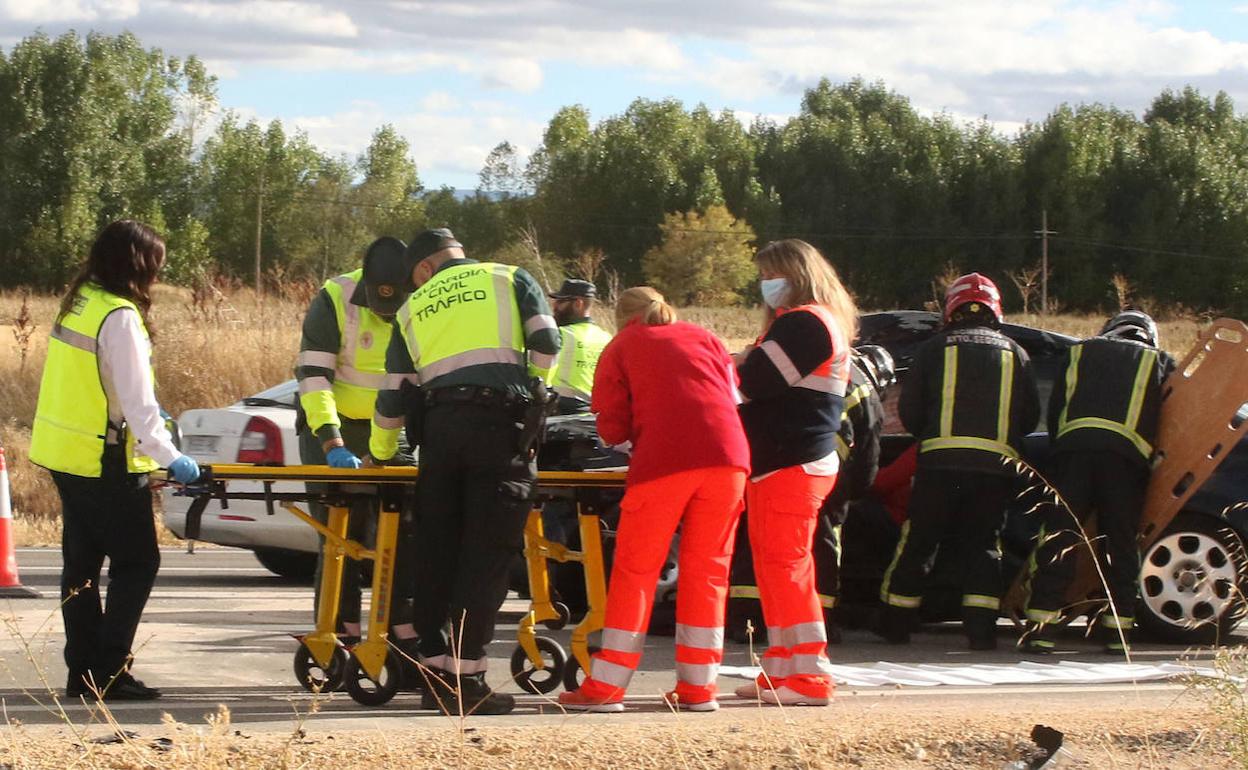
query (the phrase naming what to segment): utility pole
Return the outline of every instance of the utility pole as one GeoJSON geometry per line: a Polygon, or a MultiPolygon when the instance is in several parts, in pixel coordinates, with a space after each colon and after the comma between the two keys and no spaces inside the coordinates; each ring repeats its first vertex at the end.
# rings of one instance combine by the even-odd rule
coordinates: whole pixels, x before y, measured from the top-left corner
{"type": "Polygon", "coordinates": [[[1042,243],[1041,268],[1041,315],[1047,315],[1049,306],[1048,297],[1048,279],[1049,275],[1048,258],[1048,236],[1058,234],[1048,229],[1047,220],[1047,209],[1042,209],[1042,225],[1041,230],[1032,232],[1041,237],[1042,243]]]}
{"type": "Polygon", "coordinates": [[[263,169],[261,169],[256,204],[255,256],[255,290],[258,298],[262,293],[262,264],[261,251],[262,229],[263,201],[265,179],[263,169]]]}

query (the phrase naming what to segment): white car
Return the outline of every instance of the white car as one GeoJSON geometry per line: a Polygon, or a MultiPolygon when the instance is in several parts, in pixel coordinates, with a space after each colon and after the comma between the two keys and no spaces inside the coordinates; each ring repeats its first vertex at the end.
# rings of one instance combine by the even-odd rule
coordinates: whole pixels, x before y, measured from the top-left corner
{"type": "MultiPolygon", "coordinates": [[[[188,410],[177,418],[181,450],[199,463],[245,463],[286,465],[299,463],[298,440],[295,427],[296,415],[297,383],[292,379],[225,408],[188,410]]],[[[278,506],[271,516],[262,501],[230,501],[228,509],[214,499],[203,513],[199,541],[251,549],[266,569],[285,577],[307,579],[314,573],[320,543],[314,530],[278,506]]],[[[164,524],[178,537],[185,537],[187,512],[193,499],[173,494],[175,488],[168,486],[162,492],[164,524]]],[[[231,482],[231,488],[240,491],[264,491],[260,482],[231,482]]],[[[274,491],[299,491],[302,483],[274,483],[274,491]]]]}

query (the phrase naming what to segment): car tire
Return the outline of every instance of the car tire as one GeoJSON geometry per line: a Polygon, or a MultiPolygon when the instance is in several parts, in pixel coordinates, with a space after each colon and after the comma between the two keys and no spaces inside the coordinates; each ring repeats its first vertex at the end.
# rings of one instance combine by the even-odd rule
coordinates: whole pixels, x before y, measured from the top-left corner
{"type": "Polygon", "coordinates": [[[317,554],[278,548],[256,548],[253,552],[261,565],[276,575],[287,579],[310,582],[315,574],[317,562],[317,554]]]}
{"type": "Polygon", "coordinates": [[[1186,512],[1180,514],[1166,531],[1142,556],[1140,579],[1139,625],[1153,637],[1166,641],[1184,644],[1212,644],[1225,642],[1235,625],[1243,618],[1246,607],[1245,592],[1248,588],[1248,555],[1243,542],[1226,521],[1208,515],[1186,512]]]}

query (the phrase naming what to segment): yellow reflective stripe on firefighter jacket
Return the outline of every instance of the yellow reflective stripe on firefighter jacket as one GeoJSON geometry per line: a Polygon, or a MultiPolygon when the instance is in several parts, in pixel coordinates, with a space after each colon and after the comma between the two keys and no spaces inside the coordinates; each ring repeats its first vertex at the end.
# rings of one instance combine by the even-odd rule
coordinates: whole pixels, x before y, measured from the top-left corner
{"type": "MultiPolygon", "coordinates": [[[[995,436],[958,435],[954,430],[954,412],[958,379],[958,365],[959,349],[955,344],[944,349],[944,366],[941,399],[940,427],[938,436],[921,441],[920,452],[947,449],[971,449],[992,452],[1011,458],[1017,458],[1019,453],[1009,444],[1010,420],[1014,372],[1014,356],[1011,350],[999,350],[998,385],[995,436]]],[[[985,376],[986,373],[977,372],[976,376],[985,376]]]]}
{"type": "Polygon", "coordinates": [[[1128,452],[1136,452],[1146,460],[1151,458],[1158,425],[1160,402],[1160,385],[1164,376],[1157,350],[1134,341],[1096,337],[1071,346],[1065,375],[1063,397],[1054,434],[1060,449],[1094,441],[1096,433],[1107,432],[1117,437],[1108,441],[1124,442],[1128,452]]]}
{"type": "MultiPolygon", "coordinates": [[[[38,400],[29,456],[32,462],[45,468],[78,476],[98,478],[102,475],[102,456],[110,428],[116,430],[121,426],[110,426],[108,400],[101,378],[97,352],[99,332],[106,318],[116,310],[131,309],[138,315],[145,337],[148,333],[134,303],[91,284],[84,284],[80,289],[71,309],[52,329],[38,400]]],[[[127,466],[130,473],[149,473],[160,466],[149,457],[135,454],[133,434],[128,429],[125,433],[127,466]]]]}
{"type": "Polygon", "coordinates": [[[1026,350],[1001,332],[985,326],[955,326],[947,328],[923,343],[913,356],[898,404],[898,412],[905,427],[919,442],[919,469],[965,470],[1010,476],[1015,472],[1008,462],[1019,457],[1024,437],[1036,427],[1040,413],[1039,393],[1026,350]]]}
{"type": "Polygon", "coordinates": [[[592,322],[586,320],[562,325],[559,329],[562,339],[559,354],[553,369],[550,383],[553,390],[561,396],[581,399],[588,402],[591,398],[595,370],[602,351],[612,339],[612,335],[592,322]]]}
{"type": "MultiPolygon", "coordinates": [[[[298,361],[300,401],[309,425],[314,432],[325,425],[340,426],[340,417],[355,420],[367,420],[372,417],[377,393],[386,384],[385,356],[394,326],[367,308],[350,302],[362,277],[362,268],[352,272],[328,280],[323,288],[333,307],[339,342],[337,351],[302,349],[298,361]],[[316,369],[332,371],[332,378],[317,374],[316,369]]],[[[309,313],[316,312],[315,304],[309,313]]]]}
{"type": "MultiPolygon", "coordinates": [[[[471,262],[443,268],[415,292],[398,312],[397,322],[420,382],[427,389],[436,389],[440,378],[474,366],[499,365],[518,367],[521,380],[526,369],[525,331],[515,297],[515,266],[471,262]]],[[[546,378],[548,366],[535,374],[546,378]]]]}

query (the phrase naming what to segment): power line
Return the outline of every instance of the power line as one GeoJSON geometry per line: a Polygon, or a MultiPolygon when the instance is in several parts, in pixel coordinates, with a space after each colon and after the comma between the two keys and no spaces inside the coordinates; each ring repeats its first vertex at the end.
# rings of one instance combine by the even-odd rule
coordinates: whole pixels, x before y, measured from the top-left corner
{"type": "Polygon", "coordinates": [[[1053,241],[1065,241],[1075,244],[1147,254],[1157,254],[1171,256],[1178,256],[1211,261],[1236,263],[1243,261],[1243,257],[1211,255],[1185,251],[1134,246],[1126,244],[1109,242],[1070,236],[1053,237],[1053,241]]]}

